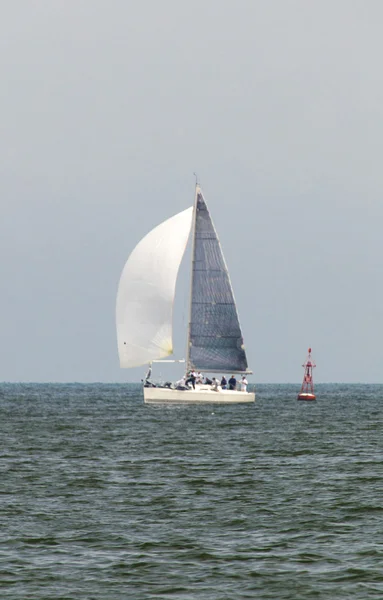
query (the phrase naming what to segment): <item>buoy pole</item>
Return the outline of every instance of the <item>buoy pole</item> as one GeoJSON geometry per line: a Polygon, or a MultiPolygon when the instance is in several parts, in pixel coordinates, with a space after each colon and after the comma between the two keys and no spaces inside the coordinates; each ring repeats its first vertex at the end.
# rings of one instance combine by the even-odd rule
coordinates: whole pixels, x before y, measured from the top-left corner
{"type": "Polygon", "coordinates": [[[316,398],[314,391],[313,370],[316,366],[315,362],[311,359],[311,347],[308,350],[308,355],[304,364],[302,365],[304,369],[304,375],[302,384],[301,389],[298,395],[298,400],[315,400],[316,398]]]}

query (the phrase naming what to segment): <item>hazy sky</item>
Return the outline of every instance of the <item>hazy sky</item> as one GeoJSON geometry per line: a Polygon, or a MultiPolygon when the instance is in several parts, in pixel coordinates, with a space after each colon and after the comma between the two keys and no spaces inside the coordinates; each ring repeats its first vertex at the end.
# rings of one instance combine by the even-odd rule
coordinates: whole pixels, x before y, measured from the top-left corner
{"type": "MultiPolygon", "coordinates": [[[[115,297],[121,270],[132,248],[153,226],[192,204],[194,193],[194,171],[198,172],[222,245],[231,275],[254,382],[300,382],[307,347],[311,344],[317,364],[316,381],[382,382],[383,281],[382,276],[383,103],[382,56],[383,3],[379,0],[69,0],[4,0],[0,6],[0,203],[0,284],[1,380],[14,381],[138,381],[143,370],[119,370],[115,329],[115,297]]],[[[182,265],[175,322],[177,355],[184,356],[186,337],[184,313],[188,266],[182,265]]]]}

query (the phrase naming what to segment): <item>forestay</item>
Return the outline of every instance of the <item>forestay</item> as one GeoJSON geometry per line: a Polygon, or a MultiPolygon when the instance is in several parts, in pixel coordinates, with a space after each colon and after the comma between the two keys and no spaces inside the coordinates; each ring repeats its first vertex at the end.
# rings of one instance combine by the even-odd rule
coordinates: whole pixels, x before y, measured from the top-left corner
{"type": "Polygon", "coordinates": [[[121,276],[118,289],[116,309],[117,341],[121,368],[128,368],[149,363],[153,360],[165,357],[173,352],[172,335],[172,316],[176,282],[179,268],[185,250],[191,227],[193,208],[191,207],[167,220],[148,233],[136,246],[126,263],[121,276]]]}
{"type": "Polygon", "coordinates": [[[188,368],[194,368],[211,372],[246,372],[248,367],[238,315],[228,271],[217,234],[201,190],[197,186],[196,197],[192,273],[191,310],[188,345],[188,368]]]}

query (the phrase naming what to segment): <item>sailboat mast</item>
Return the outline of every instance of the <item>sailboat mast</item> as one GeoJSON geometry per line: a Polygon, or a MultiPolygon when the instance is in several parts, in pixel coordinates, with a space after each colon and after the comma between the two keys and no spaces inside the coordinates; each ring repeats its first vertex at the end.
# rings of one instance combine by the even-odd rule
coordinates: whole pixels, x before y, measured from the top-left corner
{"type": "Polygon", "coordinates": [[[189,301],[189,315],[187,335],[186,363],[186,370],[187,372],[191,369],[190,360],[190,336],[191,332],[192,310],[192,305],[193,277],[195,258],[195,233],[196,227],[197,205],[198,194],[200,191],[200,187],[196,178],[195,194],[194,203],[192,223],[192,245],[191,262],[190,281],[189,294],[190,292],[189,301]]]}

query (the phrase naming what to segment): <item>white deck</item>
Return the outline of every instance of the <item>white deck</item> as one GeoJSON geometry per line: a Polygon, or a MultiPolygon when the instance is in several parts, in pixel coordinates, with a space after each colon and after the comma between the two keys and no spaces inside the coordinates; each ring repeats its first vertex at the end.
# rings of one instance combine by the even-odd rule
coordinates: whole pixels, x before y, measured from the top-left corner
{"type": "Polygon", "coordinates": [[[207,403],[232,404],[237,403],[251,403],[255,401],[255,393],[244,392],[233,390],[220,390],[216,391],[212,390],[210,386],[196,386],[195,390],[174,390],[167,388],[144,387],[144,403],[197,403],[195,404],[207,403]]]}

